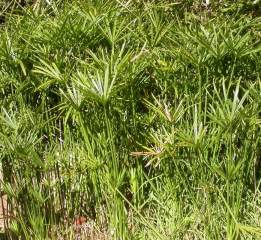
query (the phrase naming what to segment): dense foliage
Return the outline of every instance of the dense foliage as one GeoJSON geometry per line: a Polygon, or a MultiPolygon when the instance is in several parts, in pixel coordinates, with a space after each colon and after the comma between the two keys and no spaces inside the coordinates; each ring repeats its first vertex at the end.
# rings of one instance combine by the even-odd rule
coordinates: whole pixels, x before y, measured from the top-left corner
{"type": "Polygon", "coordinates": [[[261,239],[261,173],[260,140],[261,112],[260,49],[261,23],[259,1],[160,1],[87,0],[59,1],[38,0],[34,1],[3,1],[0,22],[0,155],[3,177],[1,184],[1,194],[8,196],[8,238],[35,239],[73,239],[78,233],[72,226],[75,218],[82,216],[87,219],[89,230],[95,239],[116,239],[261,239]]]}

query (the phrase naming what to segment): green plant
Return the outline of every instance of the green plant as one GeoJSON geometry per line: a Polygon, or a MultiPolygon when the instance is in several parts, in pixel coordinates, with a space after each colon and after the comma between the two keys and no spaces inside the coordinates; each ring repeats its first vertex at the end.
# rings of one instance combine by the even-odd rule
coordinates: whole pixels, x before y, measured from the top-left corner
{"type": "Polygon", "coordinates": [[[260,75],[260,19],[257,15],[257,3],[250,2],[237,4],[230,1],[219,3],[202,4],[191,1],[176,3],[169,1],[120,1],[116,0],[86,1],[37,0],[32,2],[14,1],[7,5],[1,3],[0,34],[0,157],[2,173],[1,192],[7,195],[9,220],[7,235],[8,239],[74,239],[80,236],[90,239],[256,239],[261,237],[260,208],[260,123],[261,86],[260,75]]]}

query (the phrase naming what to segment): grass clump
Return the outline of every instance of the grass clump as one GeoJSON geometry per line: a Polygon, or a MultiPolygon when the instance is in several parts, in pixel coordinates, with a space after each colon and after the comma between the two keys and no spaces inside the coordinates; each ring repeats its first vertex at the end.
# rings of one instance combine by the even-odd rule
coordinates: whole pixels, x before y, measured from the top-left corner
{"type": "Polygon", "coordinates": [[[8,200],[8,239],[75,239],[81,235],[83,239],[261,239],[260,204],[260,178],[261,174],[260,145],[260,106],[261,102],[260,61],[260,22],[258,1],[216,3],[187,1],[180,2],[162,1],[80,1],[17,1],[1,2],[0,56],[0,155],[2,170],[1,190],[8,200]]]}

